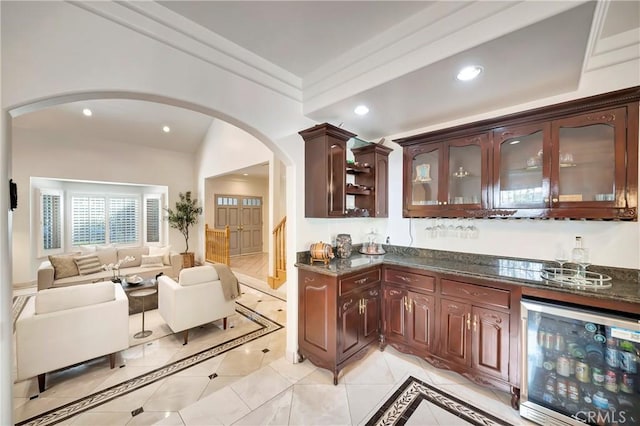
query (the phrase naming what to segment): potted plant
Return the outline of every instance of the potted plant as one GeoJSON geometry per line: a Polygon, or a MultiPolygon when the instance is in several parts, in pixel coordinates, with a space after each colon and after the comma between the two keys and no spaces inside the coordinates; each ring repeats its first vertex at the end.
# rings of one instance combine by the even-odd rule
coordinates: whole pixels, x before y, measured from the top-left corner
{"type": "Polygon", "coordinates": [[[181,232],[185,239],[185,250],[182,254],[183,258],[183,267],[190,267],[194,266],[194,253],[189,251],[189,231],[191,226],[197,224],[199,215],[202,214],[202,207],[198,205],[197,199],[191,197],[191,190],[184,193],[179,193],[179,201],[176,202],[175,209],[166,208],[168,222],[170,227],[177,229],[181,232]]]}

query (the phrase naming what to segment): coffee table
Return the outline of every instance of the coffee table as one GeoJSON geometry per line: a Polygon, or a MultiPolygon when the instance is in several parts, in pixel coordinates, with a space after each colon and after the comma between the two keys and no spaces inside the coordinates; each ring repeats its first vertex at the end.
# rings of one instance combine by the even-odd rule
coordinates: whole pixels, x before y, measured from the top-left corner
{"type": "MultiPolygon", "coordinates": [[[[129,315],[142,312],[143,310],[143,304],[141,298],[131,297],[131,292],[139,290],[152,288],[157,290],[157,281],[153,278],[142,280],[142,283],[135,285],[128,284],[124,278],[121,283],[121,284],[129,300],[129,315]]],[[[157,293],[148,296],[144,302],[144,309],[147,310],[157,309],[158,305],[158,298],[157,293]]]]}

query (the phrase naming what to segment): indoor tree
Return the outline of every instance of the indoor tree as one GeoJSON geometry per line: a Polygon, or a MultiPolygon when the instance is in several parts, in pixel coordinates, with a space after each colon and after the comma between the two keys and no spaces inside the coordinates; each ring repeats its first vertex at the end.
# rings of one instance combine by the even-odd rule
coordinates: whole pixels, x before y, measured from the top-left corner
{"type": "Polygon", "coordinates": [[[177,229],[181,232],[185,239],[185,251],[183,252],[184,266],[193,266],[194,262],[194,254],[189,252],[189,235],[190,227],[196,224],[203,210],[201,206],[198,206],[198,200],[191,197],[191,190],[185,193],[179,193],[179,199],[175,205],[175,209],[166,208],[167,213],[167,217],[170,227],[177,229]]]}

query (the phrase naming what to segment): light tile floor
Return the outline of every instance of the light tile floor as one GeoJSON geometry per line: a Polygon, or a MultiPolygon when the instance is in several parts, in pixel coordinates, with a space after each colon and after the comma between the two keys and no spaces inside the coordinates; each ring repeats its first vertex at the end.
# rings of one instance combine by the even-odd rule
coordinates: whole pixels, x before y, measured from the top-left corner
{"type": "MultiPolygon", "coordinates": [[[[59,423],[65,425],[299,425],[353,425],[365,423],[409,375],[434,385],[514,424],[532,424],[520,418],[517,412],[510,408],[508,394],[475,385],[456,373],[437,369],[417,357],[400,353],[389,346],[383,353],[373,347],[363,359],[346,367],[340,374],[338,386],[333,386],[332,373],[306,362],[292,364],[284,358],[286,329],[281,329],[175,374],[128,393],[59,423]],[[143,412],[133,417],[131,412],[141,407],[143,412]]],[[[36,380],[17,382],[14,387],[14,420],[18,422],[50,409],[151,370],[161,364],[178,359],[188,351],[212,344],[207,336],[218,328],[215,324],[195,331],[187,347],[182,347],[180,338],[171,335],[124,351],[121,356],[126,368],[109,370],[106,359],[95,361],[48,378],[50,388],[36,399],[28,399],[37,392],[36,380]]],[[[286,303],[263,284],[265,293],[257,289],[255,280],[251,287],[243,286],[242,303],[281,324],[286,324],[286,303]]],[[[461,424],[459,418],[424,401],[408,424],[419,425],[442,425],[461,424]]],[[[233,318],[238,329],[243,325],[240,319],[233,318]]]]}

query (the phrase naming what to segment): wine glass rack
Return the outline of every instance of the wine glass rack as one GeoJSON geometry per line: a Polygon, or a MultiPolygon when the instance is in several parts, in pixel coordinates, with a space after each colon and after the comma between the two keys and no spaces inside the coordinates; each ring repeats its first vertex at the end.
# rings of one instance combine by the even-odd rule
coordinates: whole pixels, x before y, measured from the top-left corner
{"type": "Polygon", "coordinates": [[[541,277],[554,283],[577,288],[600,289],[606,289],[611,287],[611,277],[606,275],[589,271],[585,271],[584,276],[580,276],[580,271],[570,268],[544,268],[541,272],[541,277]]]}

